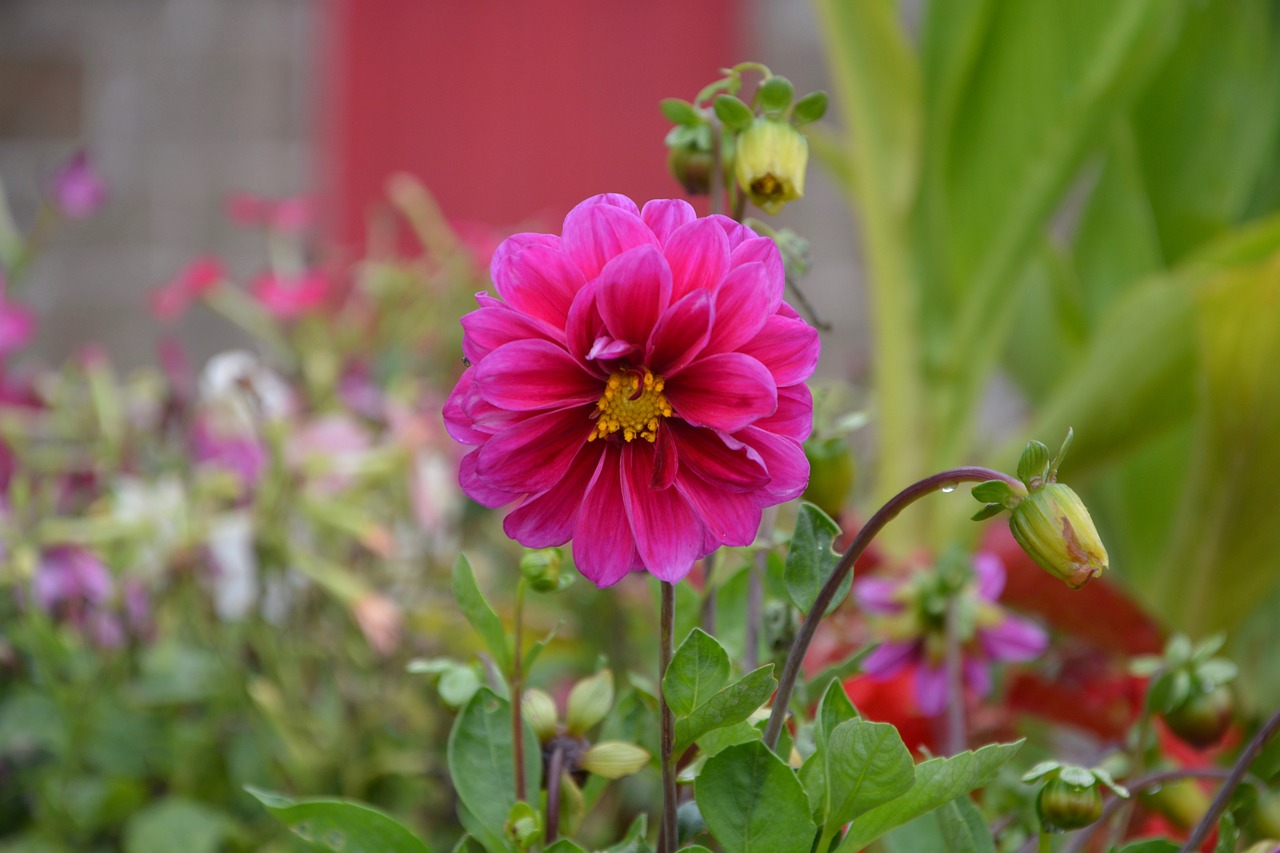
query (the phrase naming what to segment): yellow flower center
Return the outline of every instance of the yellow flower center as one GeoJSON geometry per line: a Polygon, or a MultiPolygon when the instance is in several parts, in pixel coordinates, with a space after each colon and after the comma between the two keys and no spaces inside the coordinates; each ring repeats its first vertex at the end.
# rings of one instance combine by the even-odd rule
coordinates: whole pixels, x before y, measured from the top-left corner
{"type": "Polygon", "coordinates": [[[768,173],[751,182],[750,190],[754,195],[766,199],[772,199],[785,196],[786,192],[785,185],[773,173],[768,173]]]}
{"type": "Polygon", "coordinates": [[[664,380],[646,369],[616,370],[608,379],[604,393],[597,402],[596,423],[588,441],[619,433],[627,443],[639,437],[653,443],[656,439],[660,418],[670,417],[674,411],[663,393],[664,380]]]}

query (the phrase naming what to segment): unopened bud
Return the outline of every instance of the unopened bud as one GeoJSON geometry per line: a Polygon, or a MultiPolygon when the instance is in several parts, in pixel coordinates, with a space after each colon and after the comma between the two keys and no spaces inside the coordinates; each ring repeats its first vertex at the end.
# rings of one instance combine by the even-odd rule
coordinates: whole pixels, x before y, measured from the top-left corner
{"type": "Polygon", "coordinates": [[[557,710],[553,699],[544,691],[535,688],[526,690],[521,697],[521,707],[524,719],[530,726],[540,741],[545,743],[557,734],[557,710]]]}
{"type": "Polygon", "coordinates": [[[1102,796],[1095,784],[1077,785],[1056,777],[1044,785],[1037,798],[1037,811],[1044,829],[1051,832],[1061,832],[1080,828],[1093,823],[1099,819],[1103,810],[1102,796]]]}
{"type": "Polygon", "coordinates": [[[758,116],[739,137],[735,165],[737,183],[753,202],[771,214],[776,214],[785,203],[803,197],[808,155],[808,143],[804,135],[788,122],[758,116]]]}
{"type": "Polygon", "coordinates": [[[1170,729],[1181,739],[1197,749],[1204,749],[1219,742],[1230,726],[1235,708],[1234,695],[1227,685],[1219,685],[1206,692],[1195,692],[1163,717],[1170,729]]]}
{"type": "Polygon", "coordinates": [[[568,700],[566,730],[573,735],[581,735],[604,719],[612,706],[614,698],[613,676],[610,670],[604,669],[593,676],[579,682],[573,687],[568,700]]]}
{"type": "Polygon", "coordinates": [[[852,488],[855,474],[853,457],[847,440],[843,437],[824,439],[811,439],[805,443],[804,450],[810,464],[811,473],[809,483],[803,495],[804,499],[816,505],[833,518],[838,518],[845,506],[846,499],[852,488]]]}
{"type": "Polygon", "coordinates": [[[563,551],[559,548],[545,548],[534,550],[526,550],[520,561],[520,569],[523,576],[536,592],[552,592],[562,588],[561,570],[563,562],[563,551]]]}
{"type": "Polygon", "coordinates": [[[1079,588],[1093,578],[1101,575],[1108,567],[1107,554],[1087,509],[1073,490],[1064,484],[1052,482],[1030,492],[1012,511],[1010,526],[1012,534],[1022,548],[1037,564],[1073,588],[1079,588]]]}
{"type": "Polygon", "coordinates": [[[644,768],[649,762],[650,757],[647,751],[633,744],[619,741],[606,741],[593,745],[580,758],[579,767],[595,775],[608,779],[614,779],[633,774],[644,768]]]}

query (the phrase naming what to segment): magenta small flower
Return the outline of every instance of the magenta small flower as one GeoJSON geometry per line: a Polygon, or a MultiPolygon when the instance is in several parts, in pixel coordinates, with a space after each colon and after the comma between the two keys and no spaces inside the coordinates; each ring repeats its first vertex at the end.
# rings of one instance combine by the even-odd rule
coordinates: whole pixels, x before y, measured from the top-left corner
{"type": "Polygon", "coordinates": [[[74,154],[53,178],[52,199],[55,208],[64,216],[71,219],[85,218],[97,212],[105,202],[107,193],[105,182],[89,160],[87,150],[81,149],[74,154]]]}
{"type": "Polygon", "coordinates": [[[293,319],[317,309],[323,305],[328,296],[329,288],[327,279],[317,271],[306,271],[295,275],[286,275],[270,272],[259,275],[249,286],[253,295],[273,316],[282,319],[293,319]]]}
{"type": "Polygon", "coordinates": [[[883,641],[863,663],[863,671],[874,677],[890,678],[913,664],[916,668],[916,696],[920,711],[928,717],[942,713],[953,697],[949,695],[945,664],[946,632],[945,613],[937,609],[947,594],[954,595],[958,610],[965,687],[984,697],[991,689],[990,665],[995,662],[1025,662],[1038,656],[1047,646],[1047,634],[1037,625],[1009,614],[997,603],[1005,583],[1005,568],[997,556],[984,551],[973,558],[973,577],[958,591],[947,593],[938,571],[920,571],[901,579],[869,578],[855,582],[852,594],[883,641]]]}
{"type": "Polygon", "coordinates": [[[754,540],[763,508],[795,498],[804,490],[810,472],[801,444],[812,428],[812,397],[804,382],[813,373],[819,354],[818,334],[783,301],[784,270],[774,242],[723,216],[697,218],[691,205],[681,200],[651,200],[642,211],[626,196],[610,194],[589,198],[567,214],[561,236],[519,233],[500,244],[490,266],[499,299],[479,293],[480,308],[463,318],[465,356],[470,362],[443,410],[447,428],[456,441],[476,447],[462,460],[459,481],[467,495],[490,508],[521,501],[505,520],[506,534],[530,548],[574,543],[574,559],[581,572],[600,587],[614,584],[630,571],[645,570],[666,581],[679,581],[697,559],[723,545],[745,546],[754,540]]]}
{"type": "Polygon", "coordinates": [[[226,270],[216,257],[204,256],[193,260],[171,280],[152,292],[149,298],[149,306],[154,317],[164,322],[176,321],[183,315],[193,302],[217,288],[227,277],[226,270]]]}

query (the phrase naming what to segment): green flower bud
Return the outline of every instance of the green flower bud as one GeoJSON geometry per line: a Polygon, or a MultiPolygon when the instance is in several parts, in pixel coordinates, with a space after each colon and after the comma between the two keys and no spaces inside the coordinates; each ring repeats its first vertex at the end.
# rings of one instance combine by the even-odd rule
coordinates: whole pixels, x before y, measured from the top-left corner
{"type": "Polygon", "coordinates": [[[1059,832],[1081,828],[1098,820],[1103,810],[1102,796],[1095,784],[1079,785],[1054,777],[1043,786],[1037,798],[1037,811],[1043,827],[1049,832],[1059,832]]]}
{"type": "Polygon", "coordinates": [[[855,475],[854,460],[846,439],[839,437],[826,439],[811,439],[805,443],[804,449],[811,468],[810,482],[803,495],[804,499],[813,503],[833,518],[838,518],[853,484],[855,475]]]}
{"type": "Polygon", "coordinates": [[[581,756],[578,766],[590,773],[608,779],[615,779],[636,773],[648,764],[650,757],[647,751],[633,744],[619,741],[605,741],[592,746],[581,756]]]}
{"type": "Polygon", "coordinates": [[[1072,489],[1064,484],[1052,482],[1032,491],[1013,508],[1010,523],[1011,532],[1024,551],[1041,567],[1073,588],[1079,588],[1105,571],[1108,564],[1107,554],[1086,507],[1072,489]]]}
{"type": "Polygon", "coordinates": [[[808,154],[808,146],[806,137],[787,122],[758,116],[739,137],[735,167],[737,182],[742,191],[747,193],[751,200],[770,214],[776,214],[785,203],[803,197],[808,154]]]}
{"type": "Polygon", "coordinates": [[[581,735],[605,718],[613,703],[614,697],[613,677],[610,670],[604,669],[593,676],[577,683],[572,690],[568,700],[566,728],[570,734],[581,735]]]}
{"type": "Polygon", "coordinates": [[[535,550],[526,550],[520,560],[520,569],[523,576],[536,592],[550,592],[557,591],[567,585],[561,575],[561,569],[563,562],[563,551],[559,548],[546,548],[535,550]]]}
{"type": "Polygon", "coordinates": [[[1208,692],[1195,692],[1172,710],[1163,715],[1164,721],[1179,738],[1197,749],[1203,749],[1218,743],[1231,725],[1235,707],[1234,695],[1227,685],[1218,685],[1208,692]]]}
{"type": "Polygon", "coordinates": [[[521,697],[521,707],[524,719],[530,726],[540,741],[544,743],[556,735],[558,724],[557,710],[553,699],[544,691],[535,688],[524,691],[521,697]]]}

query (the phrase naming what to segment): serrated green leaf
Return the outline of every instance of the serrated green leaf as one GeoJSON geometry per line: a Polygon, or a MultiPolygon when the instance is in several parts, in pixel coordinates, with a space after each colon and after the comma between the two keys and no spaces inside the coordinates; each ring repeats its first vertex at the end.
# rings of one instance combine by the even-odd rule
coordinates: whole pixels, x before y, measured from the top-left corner
{"type": "Polygon", "coordinates": [[[660,103],[660,108],[664,116],[670,121],[678,125],[693,125],[702,122],[701,115],[691,103],[677,98],[665,98],[660,103]]]}
{"type": "Polygon", "coordinates": [[[825,691],[829,686],[829,682],[834,679],[842,682],[861,671],[862,662],[878,647],[880,643],[873,643],[863,647],[851,656],[823,670],[810,680],[803,684],[802,688],[804,700],[802,704],[810,705],[815,690],[820,687],[825,691]]]}
{"type": "MultiPolygon", "coordinates": [[[[305,849],[327,853],[340,850],[344,853],[429,853],[429,847],[408,829],[390,816],[360,803],[337,799],[317,799],[295,800],[267,791],[246,786],[245,790],[253,796],[302,843],[305,849]]],[[[199,837],[187,833],[169,834],[162,850],[171,851],[176,838],[184,838],[184,849],[192,849],[189,843],[199,837]]],[[[142,853],[131,849],[128,853],[142,853]]]]}
{"type": "Polygon", "coordinates": [[[968,796],[961,796],[940,807],[932,815],[938,826],[941,845],[936,849],[941,853],[996,853],[991,831],[981,813],[968,796]]]}
{"type": "Polygon", "coordinates": [[[675,652],[662,681],[663,692],[669,706],[677,717],[686,717],[696,708],[704,703],[727,683],[730,675],[730,661],[728,653],[715,638],[698,628],[694,628],[675,652]]]}
{"type": "Polygon", "coordinates": [[[825,750],[830,734],[841,724],[858,718],[859,714],[847,695],[841,682],[832,679],[816,708],[814,723],[815,729],[815,741],[819,750],[825,750]]]}
{"type": "Polygon", "coordinates": [[[826,791],[825,826],[829,832],[860,817],[872,809],[897,797],[911,788],[915,777],[915,768],[911,756],[894,725],[855,719],[840,724],[829,734],[826,752],[826,791]]]}
{"type": "Polygon", "coordinates": [[[824,91],[815,91],[804,96],[797,101],[792,112],[792,120],[797,125],[807,124],[820,120],[827,112],[829,101],[829,95],[824,91]]]}
{"type": "Polygon", "coordinates": [[[562,838],[552,844],[544,849],[544,853],[587,853],[584,849],[572,841],[562,838]]]}
{"type": "Polygon", "coordinates": [[[504,674],[509,670],[509,654],[505,631],[501,622],[477,585],[473,570],[465,555],[460,554],[454,564],[452,575],[452,584],[454,596],[463,615],[482,639],[504,674]]]}
{"type": "Polygon", "coordinates": [[[748,105],[734,95],[720,94],[714,99],[714,110],[717,116],[726,127],[734,131],[743,131],[754,121],[754,113],[748,105]]]}
{"type": "MultiPolygon", "coordinates": [[[[839,525],[818,507],[808,503],[801,503],[784,566],[784,581],[788,596],[794,605],[805,613],[809,611],[841,556],[830,548],[841,532],[839,525]]],[[[853,572],[849,571],[827,610],[828,614],[845,598],[851,585],[853,572]]]]}
{"type": "Polygon", "coordinates": [[[906,793],[867,812],[853,826],[839,847],[837,853],[853,853],[862,849],[890,830],[989,783],[1000,768],[1014,756],[1022,745],[1021,741],[1011,744],[991,744],[972,752],[967,752],[947,758],[935,758],[915,766],[915,782],[906,793]]]}
{"type": "Polygon", "coordinates": [[[677,720],[675,735],[675,753],[682,752],[709,731],[745,720],[766,701],[776,688],[777,683],[772,674],[773,664],[768,664],[749,673],[741,679],[723,688],[698,707],[687,717],[677,720]]]}
{"type": "Polygon", "coordinates": [[[695,785],[696,799],[705,822],[720,845],[728,851],[769,851],[773,853],[809,853],[817,829],[810,818],[807,798],[794,772],[760,741],[727,748],[708,760],[695,785]]]}

